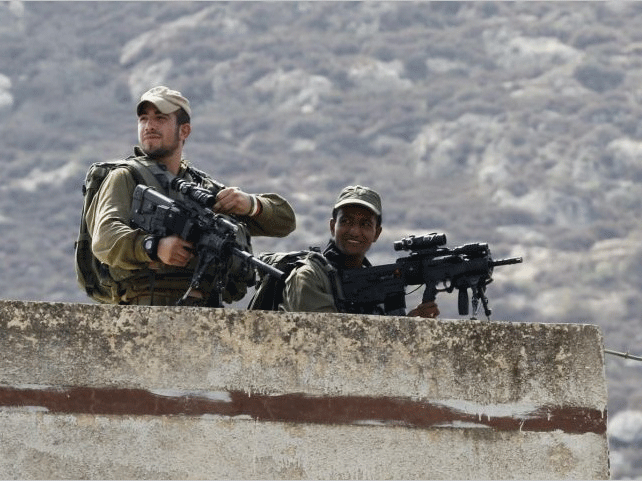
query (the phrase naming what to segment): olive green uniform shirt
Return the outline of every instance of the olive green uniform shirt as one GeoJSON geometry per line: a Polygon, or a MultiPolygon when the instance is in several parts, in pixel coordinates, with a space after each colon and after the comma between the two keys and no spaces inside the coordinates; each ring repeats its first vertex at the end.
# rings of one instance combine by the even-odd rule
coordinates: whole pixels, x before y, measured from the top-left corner
{"type": "Polygon", "coordinates": [[[317,312],[334,313],[338,312],[335,302],[331,281],[326,268],[316,261],[307,258],[301,261],[301,265],[297,267],[291,272],[286,281],[283,293],[283,302],[279,309],[288,312],[317,312]]]}
{"type": "MultiPolygon", "coordinates": [[[[341,282],[341,270],[335,266],[343,264],[342,256],[332,240],[323,252],[326,262],[318,260],[319,253],[311,253],[294,268],[286,280],[283,292],[283,300],[278,309],[288,312],[321,312],[325,313],[348,312],[359,312],[368,314],[405,315],[405,308],[400,307],[387,311],[384,303],[378,304],[344,304],[341,300],[343,296],[341,282]]],[[[368,268],[372,265],[366,257],[361,268],[368,268]]]]}

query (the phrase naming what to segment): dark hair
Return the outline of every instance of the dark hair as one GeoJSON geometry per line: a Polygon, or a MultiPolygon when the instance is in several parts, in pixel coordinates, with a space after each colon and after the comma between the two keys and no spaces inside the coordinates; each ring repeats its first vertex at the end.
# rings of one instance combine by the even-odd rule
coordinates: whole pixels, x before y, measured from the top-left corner
{"type": "Polygon", "coordinates": [[[182,108],[179,108],[176,112],[177,125],[179,126],[188,123],[190,123],[190,117],[188,113],[182,108]]]}
{"type": "MultiPolygon", "coordinates": [[[[336,221],[338,212],[343,206],[339,206],[341,207],[335,208],[332,211],[332,219],[336,221]]],[[[382,222],[382,216],[380,215],[376,215],[376,213],[372,211],[370,212],[376,216],[377,220],[377,227],[381,226],[382,222]]],[[[353,205],[359,206],[359,204],[352,204],[353,205]]],[[[363,207],[367,209],[367,207],[363,206],[361,207],[363,207]]],[[[351,204],[347,204],[350,205],[352,205],[351,204]]]]}

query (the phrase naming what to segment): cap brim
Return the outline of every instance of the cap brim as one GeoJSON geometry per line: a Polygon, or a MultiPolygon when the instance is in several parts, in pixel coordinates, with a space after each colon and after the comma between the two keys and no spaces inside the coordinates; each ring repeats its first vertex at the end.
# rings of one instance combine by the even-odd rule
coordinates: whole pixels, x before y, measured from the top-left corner
{"type": "Polygon", "coordinates": [[[164,114],[169,114],[176,111],[180,109],[181,107],[162,98],[158,97],[152,97],[150,96],[140,101],[137,107],[137,114],[140,114],[140,110],[142,106],[146,103],[150,103],[154,105],[158,110],[164,114]]]}
{"type": "Polygon", "coordinates": [[[334,207],[335,209],[346,205],[359,205],[367,208],[372,211],[377,215],[381,215],[381,212],[372,204],[365,201],[354,199],[347,199],[337,203],[334,207]]]}

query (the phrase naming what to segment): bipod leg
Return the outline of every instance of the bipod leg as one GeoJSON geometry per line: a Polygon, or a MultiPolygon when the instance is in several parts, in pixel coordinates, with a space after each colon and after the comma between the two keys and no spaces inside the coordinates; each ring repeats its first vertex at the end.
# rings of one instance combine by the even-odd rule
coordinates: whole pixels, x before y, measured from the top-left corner
{"type": "Polygon", "coordinates": [[[477,293],[478,294],[476,294],[481,301],[484,311],[486,317],[490,322],[490,317],[492,313],[492,311],[489,306],[488,299],[485,294],[485,286],[480,286],[476,287],[477,293]]]}

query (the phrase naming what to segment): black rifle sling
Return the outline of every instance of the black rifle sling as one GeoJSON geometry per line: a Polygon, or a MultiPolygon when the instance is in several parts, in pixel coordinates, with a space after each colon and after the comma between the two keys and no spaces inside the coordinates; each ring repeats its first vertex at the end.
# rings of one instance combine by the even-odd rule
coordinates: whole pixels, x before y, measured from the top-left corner
{"type": "Polygon", "coordinates": [[[343,292],[340,277],[337,270],[321,253],[312,251],[310,258],[316,260],[323,268],[329,279],[336,308],[340,312],[345,312],[345,298],[343,292]]]}

